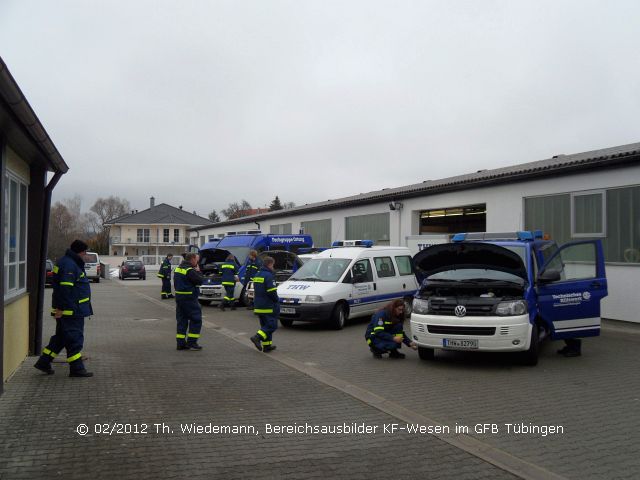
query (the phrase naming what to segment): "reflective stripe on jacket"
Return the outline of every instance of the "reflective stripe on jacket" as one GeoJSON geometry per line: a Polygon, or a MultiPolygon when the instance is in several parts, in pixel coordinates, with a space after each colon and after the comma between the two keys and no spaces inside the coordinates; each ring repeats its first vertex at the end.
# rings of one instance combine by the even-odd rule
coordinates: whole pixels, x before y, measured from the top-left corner
{"type": "Polygon", "coordinates": [[[89,280],[86,276],[84,269],[84,261],[80,256],[71,250],[67,250],[64,256],[58,260],[53,269],[53,278],[52,283],[53,287],[51,316],[55,315],[56,308],[62,310],[64,316],[88,317],[93,314],[91,302],[91,292],[89,280]]]}
{"type": "Polygon", "coordinates": [[[257,274],[253,277],[255,295],[254,298],[254,314],[273,314],[277,315],[279,312],[279,298],[277,294],[277,289],[272,271],[263,266],[257,274]]]}

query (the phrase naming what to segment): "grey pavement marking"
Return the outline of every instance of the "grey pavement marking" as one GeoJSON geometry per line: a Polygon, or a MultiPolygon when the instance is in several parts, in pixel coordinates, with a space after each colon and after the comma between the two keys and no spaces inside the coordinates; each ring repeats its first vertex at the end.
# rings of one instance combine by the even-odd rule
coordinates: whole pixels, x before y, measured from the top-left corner
{"type": "MultiPolygon", "coordinates": [[[[319,369],[276,352],[272,352],[266,357],[307,375],[316,380],[351,396],[372,407],[406,422],[430,426],[440,426],[444,424],[412,411],[398,404],[367,390],[335,377],[319,369]]],[[[463,434],[448,435],[433,433],[432,435],[449,444],[524,479],[533,480],[563,480],[567,478],[521,459],[470,436],[463,434]]],[[[216,330],[221,334],[253,350],[256,346],[244,335],[220,326],[207,319],[207,315],[203,313],[203,326],[216,330]]],[[[134,292],[139,296],[168,310],[176,309],[141,292],[134,292]]]]}

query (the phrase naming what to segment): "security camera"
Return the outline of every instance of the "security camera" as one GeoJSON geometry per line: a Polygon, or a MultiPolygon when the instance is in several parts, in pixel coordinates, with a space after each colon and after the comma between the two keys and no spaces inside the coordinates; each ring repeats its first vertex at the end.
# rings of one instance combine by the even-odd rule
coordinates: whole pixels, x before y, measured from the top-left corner
{"type": "Polygon", "coordinates": [[[392,202],[390,203],[389,204],[389,209],[393,211],[396,210],[396,207],[394,203],[392,202]]]}

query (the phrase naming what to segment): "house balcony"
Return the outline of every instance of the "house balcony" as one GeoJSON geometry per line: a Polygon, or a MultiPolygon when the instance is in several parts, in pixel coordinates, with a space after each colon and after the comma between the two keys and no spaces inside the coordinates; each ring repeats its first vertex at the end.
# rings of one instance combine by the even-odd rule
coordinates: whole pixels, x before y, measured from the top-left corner
{"type": "Polygon", "coordinates": [[[174,247],[181,246],[189,246],[189,238],[181,237],[176,240],[172,237],[169,241],[165,241],[164,237],[157,238],[152,236],[139,238],[129,238],[112,236],[110,239],[110,246],[138,246],[142,247],[159,246],[174,247]]]}

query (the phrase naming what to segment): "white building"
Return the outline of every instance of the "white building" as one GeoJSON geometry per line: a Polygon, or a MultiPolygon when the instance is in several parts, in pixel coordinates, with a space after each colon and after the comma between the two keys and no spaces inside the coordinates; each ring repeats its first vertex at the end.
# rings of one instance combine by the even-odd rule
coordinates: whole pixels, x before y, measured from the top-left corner
{"type": "Polygon", "coordinates": [[[640,297],[636,294],[640,283],[640,142],[612,148],[570,155],[561,155],[545,160],[437,180],[432,180],[397,188],[381,190],[218,223],[191,230],[191,243],[200,245],[214,237],[257,230],[267,233],[298,233],[302,231],[313,236],[315,246],[329,246],[335,239],[370,239],[381,245],[407,245],[408,236],[478,231],[508,231],[541,229],[560,244],[576,239],[601,238],[604,245],[610,293],[603,305],[603,317],[640,323],[640,297]]]}

